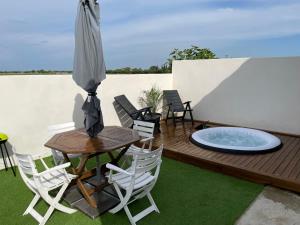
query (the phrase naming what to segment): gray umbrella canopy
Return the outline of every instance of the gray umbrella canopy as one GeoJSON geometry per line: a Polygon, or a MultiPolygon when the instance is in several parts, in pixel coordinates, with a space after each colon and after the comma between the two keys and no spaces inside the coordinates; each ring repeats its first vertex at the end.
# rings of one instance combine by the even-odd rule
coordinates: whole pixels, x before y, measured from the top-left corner
{"type": "Polygon", "coordinates": [[[105,64],[104,62],[102,45],[99,22],[99,4],[94,0],[80,0],[79,3],[75,27],[75,47],[73,73],[73,80],[81,87],[88,92],[88,96],[82,107],[85,114],[85,118],[84,122],[87,133],[92,137],[95,137],[104,127],[102,114],[100,106],[100,101],[96,96],[96,91],[101,82],[106,78],[105,64]]]}

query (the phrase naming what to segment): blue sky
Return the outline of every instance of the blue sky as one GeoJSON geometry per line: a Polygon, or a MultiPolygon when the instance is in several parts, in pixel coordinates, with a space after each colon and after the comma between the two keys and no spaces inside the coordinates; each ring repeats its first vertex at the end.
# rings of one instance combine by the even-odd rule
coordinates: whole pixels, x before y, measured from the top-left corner
{"type": "MultiPolygon", "coordinates": [[[[152,65],[162,65],[173,48],[186,48],[192,45],[209,48],[215,52],[221,58],[226,56],[235,57],[300,56],[300,0],[162,0],[100,0],[101,8],[101,26],[105,59],[107,68],[116,68],[129,66],[136,67],[148,67],[152,65]]],[[[74,24],[78,0],[23,0],[21,1],[2,1],[0,11],[0,70],[24,70],[39,69],[68,70],[72,69],[74,44],[74,24]]]]}

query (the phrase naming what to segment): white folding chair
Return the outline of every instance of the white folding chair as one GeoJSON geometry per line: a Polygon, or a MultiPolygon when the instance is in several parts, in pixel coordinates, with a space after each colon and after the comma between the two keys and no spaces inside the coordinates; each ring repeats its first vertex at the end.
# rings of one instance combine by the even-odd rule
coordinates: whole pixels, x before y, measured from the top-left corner
{"type": "Polygon", "coordinates": [[[135,120],[134,121],[133,129],[137,131],[139,135],[142,139],[139,141],[142,143],[142,147],[138,147],[135,145],[131,145],[128,150],[127,149],[126,155],[131,155],[137,152],[150,152],[152,148],[154,138],[153,133],[154,133],[155,123],[148,122],[135,120]]]}
{"type": "Polygon", "coordinates": [[[21,176],[26,185],[35,195],[35,196],[25,211],[23,215],[29,214],[38,221],[39,225],[44,225],[47,221],[55,209],[70,214],[76,212],[76,210],[64,206],[59,203],[64,192],[66,190],[72,179],[76,178],[76,175],[68,174],[65,169],[70,166],[70,163],[66,163],[52,168],[49,168],[41,157],[41,156],[38,157],[41,161],[45,169],[43,172],[38,172],[34,161],[33,156],[25,154],[20,154],[15,152],[15,155],[19,170],[21,176]],[[34,208],[41,197],[50,206],[44,216],[38,213],[34,208]],[[50,196],[48,192],[58,188],[60,188],[58,192],[55,197],[50,196]]]}
{"type": "Polygon", "coordinates": [[[133,129],[134,130],[136,130],[141,138],[140,142],[143,146],[139,147],[133,144],[129,147],[124,156],[120,164],[122,168],[123,167],[129,164],[131,161],[135,153],[142,152],[150,152],[152,148],[154,137],[153,135],[155,127],[155,123],[148,122],[136,120],[134,120],[133,129]]]}
{"type": "Polygon", "coordinates": [[[110,210],[111,213],[116,213],[124,208],[125,211],[132,225],[136,225],[137,220],[138,221],[153,211],[160,212],[156,205],[150,193],[154,186],[157,180],[160,170],[160,166],[162,161],[161,158],[163,147],[162,145],[157,149],[147,153],[142,152],[138,152],[134,154],[134,158],[132,164],[129,168],[125,170],[116,166],[111,164],[107,164],[106,166],[110,171],[108,177],[108,182],[113,185],[118,195],[120,202],[116,207],[110,210]],[[147,197],[151,205],[133,217],[129,210],[128,205],[138,199],[145,197],[147,197]],[[121,190],[125,190],[125,194],[123,195],[121,190]]]}
{"type": "MultiPolygon", "coordinates": [[[[66,123],[60,124],[48,126],[48,132],[50,136],[52,136],[56,134],[68,131],[74,130],[75,128],[75,123],[73,122],[70,122],[66,123]]],[[[64,162],[64,158],[62,153],[53,149],[51,149],[55,165],[59,165],[63,163],[64,162]]],[[[68,154],[68,157],[71,158],[76,158],[81,156],[81,154],[68,154]]]]}

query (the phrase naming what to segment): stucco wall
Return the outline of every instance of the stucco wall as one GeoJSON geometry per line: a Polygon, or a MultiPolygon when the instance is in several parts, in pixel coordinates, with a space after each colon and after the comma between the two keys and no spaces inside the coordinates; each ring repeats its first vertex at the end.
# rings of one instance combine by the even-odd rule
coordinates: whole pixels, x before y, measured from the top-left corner
{"type": "MultiPolygon", "coordinates": [[[[133,75],[109,75],[101,85],[98,91],[106,125],[120,125],[119,119],[113,106],[113,97],[125,93],[134,105],[138,106],[137,100],[143,90],[150,89],[152,85],[156,85],[163,89],[178,89],[183,100],[191,100],[195,119],[271,130],[296,134],[300,134],[300,57],[291,57],[287,58],[266,58],[254,59],[250,58],[183,61],[176,61],[173,65],[173,74],[133,75]]],[[[77,87],[69,75],[27,75],[25,76],[0,76],[0,94],[1,98],[0,115],[0,131],[7,133],[9,137],[9,149],[13,144],[19,152],[35,153],[48,150],[43,145],[48,140],[47,125],[75,121],[77,127],[82,127],[83,115],[81,109],[86,94],[81,88],[77,87]]],[[[0,168],[3,163],[0,159],[0,168]]]]}
{"type": "MultiPolygon", "coordinates": [[[[9,136],[9,149],[13,144],[19,152],[36,153],[47,149],[42,145],[48,140],[47,126],[60,123],[75,121],[77,127],[81,127],[83,123],[83,115],[81,107],[86,97],[86,93],[74,83],[71,76],[67,75],[23,75],[13,76],[0,76],[0,94],[1,98],[0,123],[0,131],[7,133],[9,136]]],[[[146,75],[108,75],[106,80],[103,82],[98,90],[98,95],[101,100],[101,104],[104,117],[105,125],[116,125],[120,124],[118,117],[113,106],[113,97],[124,93],[131,100],[133,104],[139,107],[137,100],[143,90],[151,89],[152,85],[156,85],[162,89],[168,89],[172,88],[172,74],[148,74],[146,75]]],[[[1,159],[0,166],[3,163],[1,159]]]]}
{"type": "Polygon", "coordinates": [[[174,89],[178,89],[181,95],[184,100],[192,100],[192,106],[194,109],[194,117],[199,120],[208,120],[221,123],[238,125],[290,133],[300,134],[300,57],[289,57],[287,58],[259,58],[257,59],[249,58],[184,61],[176,61],[173,66],[174,84],[174,89]]]}

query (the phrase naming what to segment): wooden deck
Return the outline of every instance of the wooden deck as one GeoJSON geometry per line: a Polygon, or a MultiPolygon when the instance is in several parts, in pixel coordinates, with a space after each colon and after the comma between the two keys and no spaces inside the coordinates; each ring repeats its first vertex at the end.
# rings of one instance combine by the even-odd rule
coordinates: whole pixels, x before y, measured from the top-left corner
{"type": "MultiPolygon", "coordinates": [[[[184,126],[179,122],[175,128],[170,121],[168,126],[162,121],[161,128],[161,134],[156,135],[155,147],[162,143],[164,144],[164,155],[170,158],[191,164],[204,168],[245,179],[258,183],[267,184],[286,189],[298,192],[300,192],[300,137],[274,134],[283,141],[283,147],[279,150],[273,153],[250,155],[237,155],[206,150],[196,146],[189,141],[190,134],[195,131],[190,122],[186,122],[184,126]]],[[[195,123],[194,127],[198,125],[195,123]]]]}

